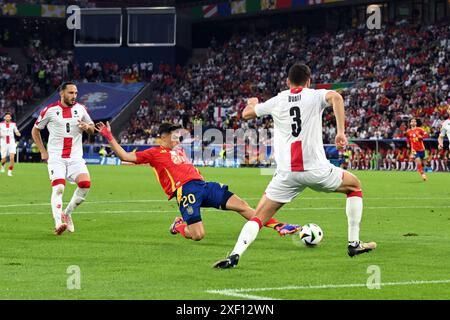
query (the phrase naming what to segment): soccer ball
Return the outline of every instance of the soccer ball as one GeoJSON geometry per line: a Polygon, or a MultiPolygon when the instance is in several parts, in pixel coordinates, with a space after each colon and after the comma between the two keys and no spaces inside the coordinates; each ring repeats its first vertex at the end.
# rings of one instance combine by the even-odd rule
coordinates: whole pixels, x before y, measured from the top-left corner
{"type": "Polygon", "coordinates": [[[310,223],[303,226],[299,233],[300,240],[305,244],[308,245],[317,245],[322,241],[323,237],[323,232],[321,228],[317,225],[312,223],[310,223]]]}

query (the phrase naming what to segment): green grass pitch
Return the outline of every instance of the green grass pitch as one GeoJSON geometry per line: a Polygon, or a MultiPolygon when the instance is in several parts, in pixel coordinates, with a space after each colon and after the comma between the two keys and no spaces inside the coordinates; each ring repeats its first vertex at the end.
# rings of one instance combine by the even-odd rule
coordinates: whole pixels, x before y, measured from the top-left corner
{"type": "MultiPolygon", "coordinates": [[[[74,214],[76,232],[57,237],[52,234],[53,224],[49,202],[50,185],[45,164],[18,164],[12,178],[0,174],[0,299],[245,299],[249,298],[294,299],[450,299],[450,174],[431,173],[427,182],[422,182],[417,172],[356,172],[363,185],[365,207],[361,233],[362,240],[377,242],[379,247],[371,253],[350,259],[346,254],[347,224],[345,210],[345,196],[336,194],[321,194],[308,190],[276,215],[279,220],[302,224],[312,222],[321,225],[325,235],[320,247],[310,248],[300,245],[296,237],[281,238],[272,230],[265,228],[242,258],[237,268],[229,270],[215,270],[210,266],[231,251],[245,221],[236,213],[209,209],[202,212],[207,237],[198,243],[168,234],[169,225],[178,213],[175,201],[168,202],[150,168],[137,166],[89,166],[93,183],[88,199],[74,214]],[[68,289],[67,282],[71,280],[70,266],[79,266],[81,289],[68,289]],[[381,289],[369,289],[365,284],[375,276],[369,272],[373,268],[380,269],[381,289]]],[[[271,177],[260,173],[259,169],[228,169],[202,168],[202,172],[207,180],[228,184],[231,190],[255,206],[271,177]]],[[[74,189],[74,185],[67,185],[64,200],[69,201],[74,189]]]]}

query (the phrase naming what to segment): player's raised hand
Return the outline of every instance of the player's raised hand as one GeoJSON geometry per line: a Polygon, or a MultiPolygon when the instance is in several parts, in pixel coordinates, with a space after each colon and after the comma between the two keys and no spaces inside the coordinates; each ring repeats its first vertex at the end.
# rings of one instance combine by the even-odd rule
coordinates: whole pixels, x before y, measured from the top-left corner
{"type": "Polygon", "coordinates": [[[79,120],[78,121],[78,126],[81,130],[85,131],[89,129],[90,128],[89,124],[86,123],[86,122],[79,120]]]}
{"type": "Polygon", "coordinates": [[[337,133],[335,137],[335,142],[336,146],[339,150],[343,150],[346,147],[347,143],[347,139],[345,134],[343,133],[337,133]]]}
{"type": "Polygon", "coordinates": [[[95,124],[95,130],[97,131],[104,137],[109,141],[111,141],[113,137],[112,134],[110,125],[108,121],[107,120],[106,125],[102,122],[95,124]]]}

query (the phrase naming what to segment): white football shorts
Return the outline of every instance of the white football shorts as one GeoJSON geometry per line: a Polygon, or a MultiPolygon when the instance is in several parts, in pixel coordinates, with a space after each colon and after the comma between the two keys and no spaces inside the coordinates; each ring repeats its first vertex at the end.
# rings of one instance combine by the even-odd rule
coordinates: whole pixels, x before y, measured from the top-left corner
{"type": "Polygon", "coordinates": [[[11,154],[16,154],[16,146],[14,142],[14,144],[10,144],[2,143],[1,144],[0,150],[1,158],[5,158],[9,156],[11,154]]]}
{"type": "Polygon", "coordinates": [[[275,173],[265,192],[267,199],[281,203],[289,203],[306,188],[310,188],[316,191],[323,192],[333,192],[341,186],[343,180],[344,170],[331,164],[328,168],[322,169],[312,170],[301,172],[287,172],[281,171],[275,173]]]}
{"type": "Polygon", "coordinates": [[[53,181],[59,179],[64,179],[73,184],[77,176],[83,173],[89,174],[89,172],[84,159],[79,160],[63,159],[57,159],[53,160],[48,160],[48,169],[50,180],[53,181]]]}

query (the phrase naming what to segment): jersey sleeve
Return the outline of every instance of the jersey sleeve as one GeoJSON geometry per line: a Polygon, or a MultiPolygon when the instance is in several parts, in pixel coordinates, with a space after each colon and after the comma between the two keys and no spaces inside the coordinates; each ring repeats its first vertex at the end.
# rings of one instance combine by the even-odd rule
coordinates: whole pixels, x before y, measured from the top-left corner
{"type": "Polygon", "coordinates": [[[273,97],[267,101],[266,102],[257,104],[254,109],[257,116],[258,117],[264,116],[266,115],[270,115],[275,108],[276,104],[276,98],[278,97],[273,97]]]}
{"type": "Polygon", "coordinates": [[[136,164],[148,164],[152,165],[153,156],[153,152],[152,149],[147,149],[147,150],[135,152],[136,158],[136,164]]]}
{"type": "Polygon", "coordinates": [[[19,131],[17,127],[17,123],[16,125],[15,123],[13,129],[16,135],[19,134],[19,131]]]}
{"type": "Polygon", "coordinates": [[[330,106],[327,101],[326,98],[326,94],[332,90],[321,89],[317,89],[319,90],[316,90],[317,96],[317,103],[319,104],[320,108],[320,110],[322,110],[330,106]]]}
{"type": "Polygon", "coordinates": [[[82,121],[86,122],[88,124],[92,124],[93,122],[86,107],[82,106],[84,107],[83,117],[82,115],[82,121]]]}
{"type": "Polygon", "coordinates": [[[36,121],[34,126],[39,129],[44,129],[49,122],[50,120],[50,116],[48,110],[50,108],[46,107],[41,111],[39,116],[37,120],[36,121]]]}

